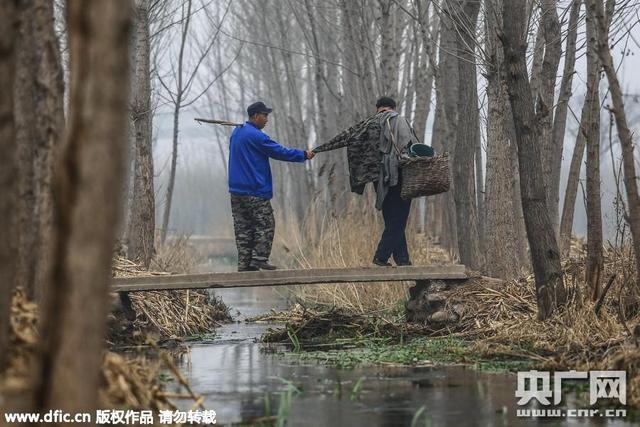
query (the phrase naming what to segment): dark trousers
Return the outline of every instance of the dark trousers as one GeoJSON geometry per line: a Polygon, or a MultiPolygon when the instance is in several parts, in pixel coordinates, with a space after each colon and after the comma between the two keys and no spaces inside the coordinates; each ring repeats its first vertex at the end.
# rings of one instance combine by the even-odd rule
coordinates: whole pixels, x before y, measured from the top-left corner
{"type": "Polygon", "coordinates": [[[238,270],[247,269],[252,259],[259,261],[267,261],[270,255],[274,236],[275,222],[272,207],[269,200],[254,196],[231,194],[231,204],[236,242],[238,253],[238,270]]]}
{"type": "Polygon", "coordinates": [[[411,205],[411,200],[405,201],[400,196],[400,184],[390,188],[383,202],[382,211],[385,227],[376,251],[375,258],[386,263],[392,255],[396,264],[410,262],[405,232],[411,205]]]}

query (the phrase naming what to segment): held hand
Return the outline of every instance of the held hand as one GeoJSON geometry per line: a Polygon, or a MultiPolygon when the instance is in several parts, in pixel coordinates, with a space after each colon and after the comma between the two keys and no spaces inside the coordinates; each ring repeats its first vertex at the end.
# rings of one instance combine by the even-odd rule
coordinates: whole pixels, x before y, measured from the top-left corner
{"type": "Polygon", "coordinates": [[[305,156],[307,160],[309,160],[313,159],[314,156],[315,158],[315,153],[313,151],[309,150],[308,150],[306,151],[305,152],[305,156]]]}

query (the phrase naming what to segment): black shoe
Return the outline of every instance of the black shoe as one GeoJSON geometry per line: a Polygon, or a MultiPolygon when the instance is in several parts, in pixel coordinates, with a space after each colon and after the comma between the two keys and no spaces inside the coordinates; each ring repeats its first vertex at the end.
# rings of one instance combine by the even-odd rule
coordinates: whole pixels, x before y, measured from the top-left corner
{"type": "Polygon", "coordinates": [[[244,272],[255,271],[259,271],[259,268],[255,267],[251,266],[238,268],[238,272],[244,272]]]}
{"type": "Polygon", "coordinates": [[[406,261],[402,262],[396,262],[396,266],[400,267],[403,266],[412,266],[412,263],[409,261],[406,261]]]}
{"type": "Polygon", "coordinates": [[[278,267],[268,263],[268,261],[264,260],[265,261],[259,260],[252,260],[250,264],[250,267],[254,268],[257,270],[276,270],[278,267]]]}
{"type": "Polygon", "coordinates": [[[392,265],[388,262],[380,260],[374,257],[373,261],[372,261],[374,265],[385,267],[391,267],[392,265]]]}

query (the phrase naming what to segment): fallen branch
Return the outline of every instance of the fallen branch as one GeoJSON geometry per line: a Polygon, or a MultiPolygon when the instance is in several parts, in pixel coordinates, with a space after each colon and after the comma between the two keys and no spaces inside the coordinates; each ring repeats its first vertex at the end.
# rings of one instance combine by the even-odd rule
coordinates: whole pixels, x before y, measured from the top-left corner
{"type": "Polygon", "coordinates": [[[193,119],[198,122],[200,124],[205,123],[216,124],[226,126],[242,126],[242,124],[229,121],[222,120],[208,119],[198,118],[193,119]]]}
{"type": "Polygon", "coordinates": [[[616,277],[616,274],[612,274],[608,281],[608,282],[603,291],[602,294],[598,300],[595,307],[595,312],[596,316],[598,316],[604,301],[605,297],[606,296],[616,277]]]}

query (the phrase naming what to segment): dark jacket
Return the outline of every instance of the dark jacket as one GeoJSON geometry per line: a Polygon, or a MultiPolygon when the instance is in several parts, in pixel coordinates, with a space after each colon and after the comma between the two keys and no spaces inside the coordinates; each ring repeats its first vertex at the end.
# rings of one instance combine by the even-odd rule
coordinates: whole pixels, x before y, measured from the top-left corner
{"type": "Polygon", "coordinates": [[[362,194],[366,183],[377,181],[379,174],[379,169],[382,158],[382,154],[377,148],[380,135],[380,126],[375,114],[358,123],[337,135],[328,142],[313,149],[316,153],[335,150],[340,148],[347,147],[347,152],[350,180],[350,188],[352,192],[362,194]]]}
{"type": "Polygon", "coordinates": [[[393,132],[398,147],[402,153],[406,153],[407,148],[418,140],[407,120],[396,112],[384,112],[373,115],[342,132],[328,142],[317,147],[312,151],[319,152],[335,150],[346,146],[349,169],[351,191],[363,195],[365,185],[370,182],[377,183],[378,193],[376,203],[376,208],[381,209],[383,200],[390,186],[397,185],[399,173],[399,157],[393,146],[390,132],[393,132]]]}

